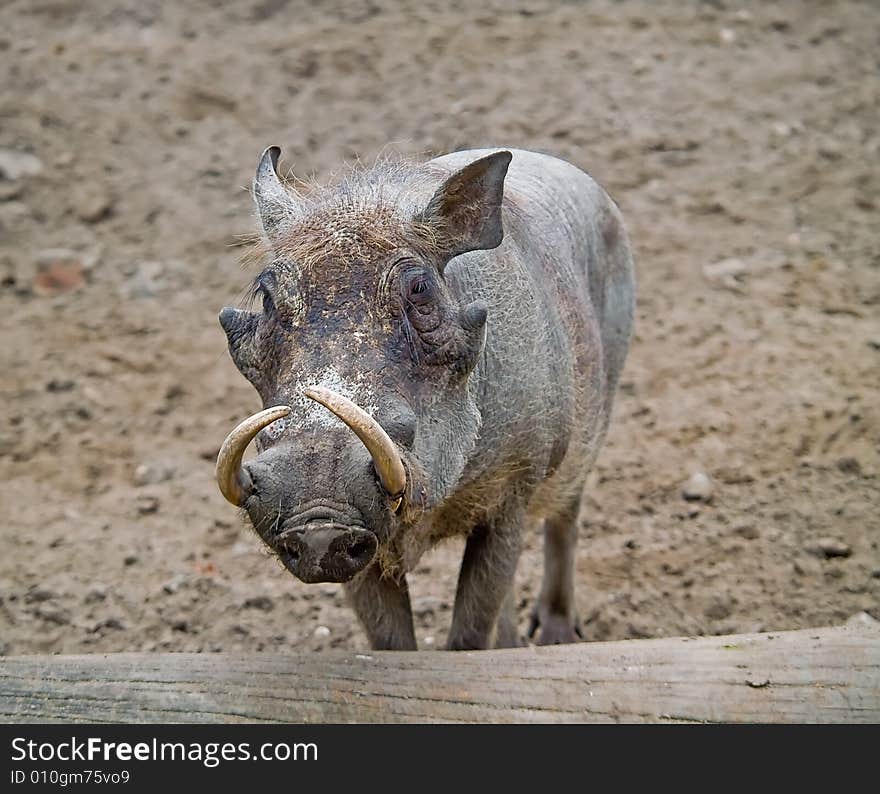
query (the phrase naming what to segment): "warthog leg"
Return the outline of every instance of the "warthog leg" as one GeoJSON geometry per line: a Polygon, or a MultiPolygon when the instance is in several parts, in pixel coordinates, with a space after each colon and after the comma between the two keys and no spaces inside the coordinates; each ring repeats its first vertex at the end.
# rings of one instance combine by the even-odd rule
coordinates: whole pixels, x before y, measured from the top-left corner
{"type": "Polygon", "coordinates": [[[468,537],[460,571],[448,645],[449,650],[473,650],[490,648],[504,600],[512,590],[517,563],[520,555],[524,514],[519,504],[498,512],[490,523],[477,525],[468,537]]]}
{"type": "Polygon", "coordinates": [[[497,623],[495,643],[495,648],[508,648],[522,645],[518,630],[515,587],[511,586],[501,608],[497,623]]]}
{"type": "Polygon", "coordinates": [[[365,572],[344,585],[348,599],[364,628],[372,648],[376,650],[416,650],[417,648],[407,584],[405,577],[401,577],[399,581],[389,577],[381,578],[379,564],[373,564],[365,572]]]}
{"type": "Polygon", "coordinates": [[[580,636],[575,610],[574,591],[574,569],[577,534],[577,523],[580,499],[575,499],[568,509],[544,522],[544,572],[541,592],[533,611],[529,631],[529,637],[533,636],[539,626],[541,630],[538,641],[541,645],[577,642],[580,636]]]}

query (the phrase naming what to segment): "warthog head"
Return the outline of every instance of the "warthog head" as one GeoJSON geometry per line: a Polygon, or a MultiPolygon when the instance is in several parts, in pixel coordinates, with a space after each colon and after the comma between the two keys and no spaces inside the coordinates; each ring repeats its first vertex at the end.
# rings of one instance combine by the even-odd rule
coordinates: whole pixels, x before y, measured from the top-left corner
{"type": "Polygon", "coordinates": [[[254,182],[254,194],[267,245],[267,265],[254,282],[255,295],[262,299],[261,313],[225,307],[219,315],[235,365],[258,391],[265,409],[242,422],[225,440],[217,462],[217,480],[225,498],[246,510],[258,534],[292,573],[305,582],[346,582],[366,568],[427,510],[443,501],[460,476],[479,429],[480,416],[467,380],[483,349],[488,308],[482,301],[456,298],[469,290],[446,264],[459,253],[496,247],[502,242],[501,207],[504,179],[511,156],[507,151],[492,154],[445,178],[429,169],[387,165],[353,173],[334,187],[301,194],[280,180],[276,170],[280,150],[274,146],[263,153],[254,182]],[[244,449],[256,437],[258,456],[242,464],[244,449]]]}

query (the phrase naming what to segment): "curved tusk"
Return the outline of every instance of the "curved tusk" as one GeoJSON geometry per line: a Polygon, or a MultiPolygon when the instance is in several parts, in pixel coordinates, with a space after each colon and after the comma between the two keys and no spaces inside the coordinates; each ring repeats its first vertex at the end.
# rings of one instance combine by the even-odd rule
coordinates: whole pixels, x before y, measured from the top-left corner
{"type": "Polygon", "coordinates": [[[241,507],[251,487],[250,478],[241,466],[242,457],[248,445],[259,432],[273,422],[288,415],[291,410],[288,406],[276,406],[257,413],[244,420],[226,437],[218,455],[216,466],[216,477],[220,491],[229,502],[241,507]]]}
{"type": "Polygon", "coordinates": [[[316,386],[302,391],[306,396],[322,405],[334,414],[356,434],[371,454],[378,477],[391,502],[392,508],[395,512],[399,509],[406,484],[406,473],[397,447],[377,421],[349,399],[329,389],[316,386]]]}

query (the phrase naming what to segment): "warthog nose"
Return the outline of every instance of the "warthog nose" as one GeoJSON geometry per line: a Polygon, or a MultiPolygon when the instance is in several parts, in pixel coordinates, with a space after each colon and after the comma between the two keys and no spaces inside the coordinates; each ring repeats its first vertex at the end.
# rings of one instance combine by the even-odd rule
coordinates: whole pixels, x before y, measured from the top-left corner
{"type": "Polygon", "coordinates": [[[339,583],[348,581],[372,561],[377,551],[377,538],[372,532],[362,529],[323,525],[312,529],[306,528],[285,533],[279,541],[280,556],[286,567],[304,583],[333,582],[339,583]]]}

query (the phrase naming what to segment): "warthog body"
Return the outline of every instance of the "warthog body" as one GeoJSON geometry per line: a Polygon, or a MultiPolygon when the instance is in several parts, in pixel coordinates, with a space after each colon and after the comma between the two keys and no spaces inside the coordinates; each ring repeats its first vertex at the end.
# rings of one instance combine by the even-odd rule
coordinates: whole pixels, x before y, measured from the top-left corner
{"type": "Polygon", "coordinates": [[[634,302],[633,262],[621,215],[612,200],[587,174],[560,159],[525,151],[463,150],[420,165],[384,164],[350,174],[332,186],[301,195],[277,179],[278,149],[265,153],[253,185],[271,262],[254,283],[264,305],[261,314],[227,308],[220,314],[235,364],[257,389],[265,407],[288,406],[245,423],[229,437],[217,465],[225,496],[246,509],[258,533],[289,569],[304,581],[341,581],[374,648],[414,649],[416,645],[405,576],[426,549],[451,536],[467,537],[448,643],[454,650],[518,644],[512,583],[525,531],[544,519],[545,579],[532,619],[543,643],[575,640],[573,581],[577,515],[584,483],[607,430],[614,393],[629,344],[634,302]],[[259,428],[280,416],[256,435],[259,455],[242,466],[240,453],[259,428]]]}

